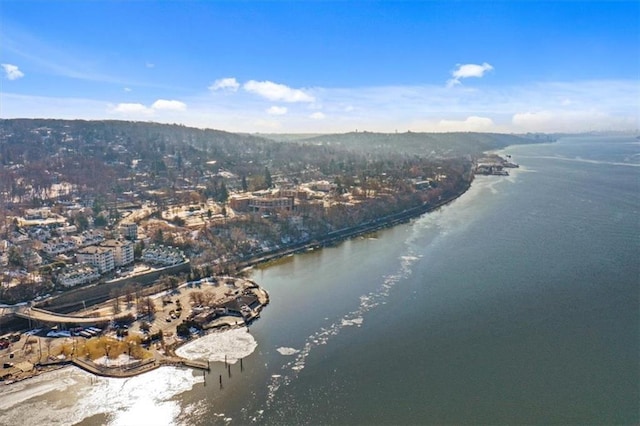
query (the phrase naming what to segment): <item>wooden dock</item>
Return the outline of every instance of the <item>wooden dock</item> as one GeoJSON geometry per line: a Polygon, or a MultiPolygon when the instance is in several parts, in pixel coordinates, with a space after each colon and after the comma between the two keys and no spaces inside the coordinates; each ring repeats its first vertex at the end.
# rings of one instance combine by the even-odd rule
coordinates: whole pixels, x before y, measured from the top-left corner
{"type": "Polygon", "coordinates": [[[182,364],[187,367],[198,369],[206,371],[210,371],[210,369],[209,362],[205,361],[195,360],[190,360],[184,359],[183,361],[182,359],[182,364]]]}

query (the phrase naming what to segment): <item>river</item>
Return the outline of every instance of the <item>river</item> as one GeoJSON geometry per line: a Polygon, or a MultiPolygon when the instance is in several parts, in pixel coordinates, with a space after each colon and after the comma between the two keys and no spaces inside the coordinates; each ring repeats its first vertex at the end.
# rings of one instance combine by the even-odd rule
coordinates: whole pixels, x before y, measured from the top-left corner
{"type": "Polygon", "coordinates": [[[555,143],[512,147],[502,151],[522,166],[508,177],[478,176],[467,193],[448,205],[405,224],[313,252],[294,256],[253,273],[253,279],[269,291],[272,301],[248,332],[241,330],[204,337],[184,350],[212,360],[213,371],[207,375],[186,369],[164,368],[127,380],[94,378],[72,367],[0,389],[0,424],[189,424],[638,424],[640,331],[639,312],[640,261],[640,145],[634,137],[567,137],[555,143]]]}

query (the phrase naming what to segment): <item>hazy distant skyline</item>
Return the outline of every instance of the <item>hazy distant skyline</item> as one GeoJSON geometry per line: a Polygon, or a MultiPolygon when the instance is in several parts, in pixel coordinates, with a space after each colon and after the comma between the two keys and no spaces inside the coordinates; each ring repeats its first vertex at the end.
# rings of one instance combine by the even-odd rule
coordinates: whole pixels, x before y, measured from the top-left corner
{"type": "Polygon", "coordinates": [[[363,1],[180,2],[122,1],[4,1],[0,5],[0,118],[120,119],[174,123],[239,132],[341,132],[357,130],[380,131],[496,131],[500,132],[634,130],[640,128],[640,1],[477,2],[465,1],[363,1]]]}

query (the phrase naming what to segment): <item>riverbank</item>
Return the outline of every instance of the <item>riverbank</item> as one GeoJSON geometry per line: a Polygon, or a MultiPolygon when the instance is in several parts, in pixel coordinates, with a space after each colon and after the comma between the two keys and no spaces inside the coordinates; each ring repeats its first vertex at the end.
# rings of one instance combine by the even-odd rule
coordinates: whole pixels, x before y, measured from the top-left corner
{"type": "Polygon", "coordinates": [[[241,270],[268,263],[293,254],[302,253],[309,250],[313,250],[328,246],[334,245],[344,240],[398,225],[409,221],[422,215],[436,210],[452,202],[464,194],[470,187],[473,181],[473,175],[459,190],[447,196],[434,203],[427,203],[393,214],[379,218],[373,221],[356,226],[330,232],[325,236],[297,244],[291,245],[285,248],[271,251],[255,257],[237,262],[240,270],[241,270]]]}
{"type": "MultiPolygon", "coordinates": [[[[246,326],[259,317],[262,310],[269,302],[269,294],[253,281],[229,277],[220,277],[214,282],[186,283],[176,289],[159,293],[149,300],[155,306],[153,319],[141,319],[129,324],[126,328],[112,325],[102,336],[89,339],[79,336],[57,338],[25,334],[8,348],[0,352],[0,358],[3,368],[0,372],[0,382],[8,384],[23,380],[69,365],[74,365],[97,376],[121,378],[136,376],[166,365],[179,366],[203,370],[209,370],[208,363],[179,357],[175,351],[181,346],[207,334],[246,326]],[[142,340],[151,338],[157,336],[146,343],[147,349],[141,352],[142,340]],[[178,330],[184,323],[188,332],[179,335],[178,330]],[[94,353],[96,347],[103,347],[103,356],[94,353]],[[116,349],[124,344],[124,349],[116,349]],[[137,357],[129,356],[135,352],[137,357]],[[183,305],[186,311],[182,315],[183,305]]],[[[88,314],[103,313],[108,316],[112,306],[98,306],[88,314]]]]}
{"type": "MultiPolygon", "coordinates": [[[[204,279],[197,283],[185,283],[177,289],[161,292],[152,297],[163,305],[158,305],[159,313],[154,323],[157,327],[156,331],[162,331],[162,345],[158,347],[152,345],[153,358],[146,360],[133,362],[121,365],[106,365],[98,364],[86,358],[52,359],[50,355],[45,356],[45,361],[41,362],[42,353],[36,361],[32,361],[32,370],[3,376],[10,381],[22,380],[65,365],[72,364],[95,375],[110,377],[130,377],[151,371],[163,365],[180,365],[192,368],[208,369],[208,366],[176,356],[175,351],[180,346],[202,335],[192,333],[188,339],[180,339],[169,328],[174,327],[174,310],[161,301],[176,296],[183,290],[188,295],[191,291],[201,291],[203,286],[208,286],[212,283],[204,279]]],[[[427,203],[353,227],[330,232],[323,237],[270,252],[237,263],[241,270],[273,261],[283,257],[336,244],[347,239],[404,223],[423,214],[431,212],[457,199],[469,189],[473,180],[473,175],[458,190],[443,197],[435,203],[427,203]]],[[[232,311],[231,315],[216,315],[210,310],[211,317],[204,315],[202,311],[198,312],[200,319],[205,319],[201,331],[208,332],[244,326],[259,317],[260,312],[269,302],[268,293],[252,282],[250,288],[256,292],[255,297],[257,304],[253,309],[243,311],[240,306],[225,306],[226,312],[232,311]]],[[[225,296],[239,296],[245,289],[229,288],[227,292],[209,299],[221,302],[225,296]]],[[[183,295],[181,305],[186,307],[190,303],[189,296],[183,295]]],[[[133,328],[130,332],[140,331],[140,324],[133,328]]],[[[12,367],[22,361],[19,357],[12,363],[12,367]]],[[[113,307],[104,305],[103,310],[107,311],[113,307]]],[[[93,307],[91,315],[101,309],[93,307]]],[[[50,353],[50,343],[45,343],[50,353]]],[[[24,352],[27,340],[22,347],[24,352]]]]}

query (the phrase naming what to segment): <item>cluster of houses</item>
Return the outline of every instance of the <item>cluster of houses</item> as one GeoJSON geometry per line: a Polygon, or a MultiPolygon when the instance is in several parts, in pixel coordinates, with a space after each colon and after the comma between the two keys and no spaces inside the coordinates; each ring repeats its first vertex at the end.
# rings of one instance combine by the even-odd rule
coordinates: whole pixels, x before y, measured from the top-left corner
{"type": "Polygon", "coordinates": [[[178,264],[184,262],[185,256],[183,252],[175,247],[160,245],[151,245],[142,251],[142,260],[146,263],[151,265],[164,267],[178,264]]]}
{"type": "MultiPolygon", "coordinates": [[[[67,219],[60,215],[52,212],[50,208],[28,209],[23,216],[15,219],[19,227],[19,232],[14,232],[5,240],[0,240],[0,267],[9,266],[12,261],[12,251],[18,251],[24,268],[30,269],[43,265],[43,257],[53,261],[62,261],[65,265],[61,267],[56,267],[55,280],[62,287],[72,287],[93,282],[117,269],[134,264],[135,241],[139,235],[136,223],[125,223],[120,225],[112,238],[106,238],[103,232],[94,229],[78,233],[76,226],[67,224],[67,219]]],[[[142,253],[142,260],[150,265],[159,266],[168,266],[177,264],[185,261],[184,252],[172,247],[149,245],[142,253]]]]}
{"type": "MultiPolygon", "coordinates": [[[[59,284],[67,287],[85,284],[97,280],[101,276],[110,272],[119,267],[126,266],[134,263],[134,247],[132,242],[121,239],[115,240],[106,240],[99,245],[82,248],[76,252],[77,264],[67,268],[57,276],[59,284]]],[[[177,248],[158,245],[151,245],[142,251],[142,260],[148,264],[161,267],[175,265],[185,261],[185,254],[177,248]]]]}

